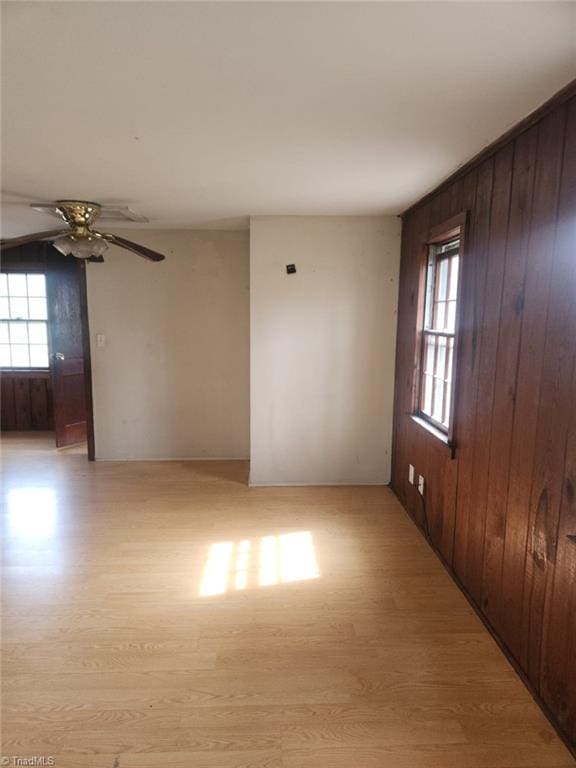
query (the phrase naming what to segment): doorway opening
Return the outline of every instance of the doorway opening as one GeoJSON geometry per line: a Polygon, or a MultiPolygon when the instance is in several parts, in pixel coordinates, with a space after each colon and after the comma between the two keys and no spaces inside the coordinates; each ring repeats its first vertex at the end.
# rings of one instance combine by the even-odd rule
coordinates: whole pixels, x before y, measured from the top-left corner
{"type": "Polygon", "coordinates": [[[37,243],[4,251],[0,273],[0,362],[2,383],[1,428],[3,433],[17,433],[25,443],[39,436],[45,443],[51,433],[54,449],[85,453],[90,461],[95,458],[91,373],[85,263],[75,258],[62,255],[48,243],[37,243]]]}

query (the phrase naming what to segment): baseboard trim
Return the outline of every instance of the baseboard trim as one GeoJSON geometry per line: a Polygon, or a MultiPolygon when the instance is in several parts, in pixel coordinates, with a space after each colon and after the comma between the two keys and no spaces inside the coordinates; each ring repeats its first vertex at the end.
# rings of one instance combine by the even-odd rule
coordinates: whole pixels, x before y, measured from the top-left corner
{"type": "Polygon", "coordinates": [[[260,487],[340,487],[345,486],[349,487],[370,486],[380,486],[385,487],[390,484],[381,480],[373,481],[342,481],[322,482],[288,481],[255,481],[249,480],[248,485],[255,488],[260,487]]]}
{"type": "Polygon", "coordinates": [[[235,461],[250,462],[249,458],[223,456],[213,457],[192,457],[188,456],[178,457],[149,457],[127,458],[107,458],[97,456],[95,462],[113,462],[117,463],[122,462],[180,462],[187,461],[191,462],[228,461],[235,461]]]}

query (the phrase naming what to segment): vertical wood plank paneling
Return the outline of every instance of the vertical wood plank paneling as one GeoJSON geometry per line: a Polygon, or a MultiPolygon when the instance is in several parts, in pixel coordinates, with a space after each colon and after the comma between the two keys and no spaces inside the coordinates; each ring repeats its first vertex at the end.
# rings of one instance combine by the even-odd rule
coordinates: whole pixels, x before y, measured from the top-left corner
{"type": "Polygon", "coordinates": [[[407,480],[409,462],[426,478],[426,509],[430,539],[449,564],[556,718],[566,737],[576,749],[576,546],[567,536],[576,533],[576,101],[572,92],[571,102],[565,97],[498,146],[490,155],[410,211],[404,218],[398,337],[393,487],[417,523],[424,529],[424,504],[407,480]],[[463,261],[455,436],[458,447],[453,461],[444,445],[410,419],[414,391],[419,292],[422,288],[423,248],[429,228],[465,208],[470,212],[469,238],[463,261]]]}
{"type": "Polygon", "coordinates": [[[500,316],[498,330],[498,341],[491,421],[490,456],[489,461],[485,551],[483,567],[483,583],[482,606],[494,626],[500,629],[502,622],[501,576],[504,550],[506,505],[517,378],[518,363],[523,307],[523,296],[534,184],[538,125],[517,139],[515,148],[500,316]]]}
{"type": "Polygon", "coordinates": [[[575,404],[571,397],[571,381],[576,352],[576,206],[576,162],[573,154],[576,125],[573,118],[573,102],[563,168],[547,317],[545,345],[538,413],[535,454],[532,474],[528,542],[524,586],[521,659],[531,677],[539,677],[540,670],[542,633],[546,593],[551,583],[556,555],[557,537],[568,426],[575,404]]]}
{"type": "MultiPolygon", "coordinates": [[[[408,416],[413,410],[419,362],[419,349],[416,343],[417,331],[421,328],[423,321],[423,303],[420,299],[425,282],[426,264],[426,253],[423,247],[423,243],[434,218],[435,212],[431,206],[426,206],[416,219],[413,237],[414,259],[412,265],[414,290],[410,293],[411,321],[408,327],[407,347],[410,351],[410,372],[404,413],[408,416]]],[[[424,532],[428,535],[428,516],[429,512],[423,504],[420,496],[415,487],[409,484],[407,473],[407,464],[411,463],[422,472],[427,465],[427,442],[414,443],[411,439],[408,443],[410,447],[409,453],[406,457],[405,470],[403,474],[407,507],[415,521],[424,532]]],[[[412,423],[408,423],[409,434],[417,427],[412,423]]]]}
{"type": "Polygon", "coordinates": [[[16,428],[19,430],[28,430],[32,429],[30,390],[30,381],[26,378],[23,378],[14,380],[15,407],[16,419],[16,428]]]}
{"type": "Polygon", "coordinates": [[[438,225],[449,218],[451,201],[451,189],[447,188],[440,194],[432,200],[430,207],[430,214],[429,227],[433,227],[438,225]]]}
{"type": "MultiPolygon", "coordinates": [[[[566,461],[563,482],[556,562],[543,628],[542,653],[542,666],[540,680],[540,692],[545,702],[556,713],[561,724],[568,733],[576,733],[576,637],[576,542],[568,537],[576,535],[576,408],[573,408],[566,449],[566,461]]],[[[576,369],[575,365],[572,379],[571,400],[576,403],[576,369]]]]}
{"type": "MultiPolygon", "coordinates": [[[[572,372],[572,382],[569,394],[570,410],[569,425],[566,443],[566,456],[564,472],[562,478],[561,501],[556,559],[552,581],[546,601],[543,628],[540,686],[541,693],[548,706],[557,712],[561,724],[570,735],[576,733],[576,542],[567,536],[576,536],[576,360],[572,372]]],[[[556,240],[558,249],[565,249],[564,257],[575,250],[576,233],[576,99],[569,106],[563,167],[563,197],[559,210],[556,240]]],[[[576,327],[571,330],[576,337],[576,327]]]]}
{"type": "Polygon", "coordinates": [[[49,379],[30,379],[30,403],[31,421],[32,429],[37,430],[44,430],[50,428],[51,424],[51,413],[49,405],[49,379]]]}
{"type": "Polygon", "coordinates": [[[44,375],[35,376],[30,373],[20,375],[10,372],[2,375],[1,393],[2,397],[1,412],[1,429],[5,431],[48,430],[52,429],[52,416],[51,385],[50,378],[44,375]]]}
{"type": "Polygon", "coordinates": [[[478,391],[476,400],[475,441],[469,504],[470,514],[477,516],[481,522],[482,539],[480,545],[482,552],[481,595],[484,595],[484,577],[486,542],[491,535],[490,525],[491,521],[487,514],[487,504],[491,434],[492,430],[492,411],[496,373],[496,360],[498,348],[498,325],[500,316],[510,202],[513,156],[513,145],[508,145],[497,153],[494,159],[494,175],[491,204],[484,302],[483,322],[479,337],[478,391]]]}
{"type": "Polygon", "coordinates": [[[465,207],[463,204],[463,200],[464,184],[463,179],[459,179],[453,183],[450,188],[450,204],[449,217],[455,216],[463,211],[465,207]]]}
{"type": "Polygon", "coordinates": [[[411,502],[410,493],[412,488],[407,481],[407,468],[410,458],[405,454],[406,439],[407,419],[412,409],[415,364],[416,360],[416,343],[419,290],[422,277],[421,248],[419,244],[422,234],[428,230],[430,212],[428,206],[424,206],[416,212],[409,228],[405,230],[404,237],[399,302],[398,329],[402,328],[402,338],[398,338],[396,363],[398,371],[404,371],[402,378],[396,380],[395,395],[395,431],[399,437],[397,453],[393,454],[393,481],[403,502],[414,517],[416,510],[411,502]]]}
{"type": "Polygon", "coordinates": [[[541,122],[539,129],[539,140],[527,262],[526,279],[523,300],[523,314],[508,483],[508,496],[505,520],[505,539],[502,568],[501,598],[502,610],[501,632],[514,656],[520,656],[521,644],[523,595],[520,589],[510,590],[506,585],[522,583],[525,564],[525,556],[528,528],[528,517],[525,511],[529,508],[536,435],[539,395],[542,374],[550,280],[552,267],[565,126],[565,109],[558,109],[541,122]]]}
{"type": "Polygon", "coordinates": [[[479,330],[482,326],[490,214],[494,164],[490,158],[478,170],[475,198],[465,203],[469,212],[469,233],[466,237],[462,262],[463,288],[461,302],[461,314],[458,364],[458,387],[460,394],[456,402],[456,420],[455,437],[458,444],[459,466],[457,493],[458,517],[456,521],[454,559],[454,568],[459,577],[466,582],[471,593],[476,597],[475,580],[471,577],[479,558],[475,551],[477,544],[473,532],[477,522],[472,512],[470,491],[475,443],[475,413],[478,389],[479,345],[479,330]]]}
{"type": "Polygon", "coordinates": [[[2,377],[1,394],[2,399],[1,406],[1,422],[2,430],[16,430],[16,413],[14,387],[14,383],[13,379],[2,377]]]}

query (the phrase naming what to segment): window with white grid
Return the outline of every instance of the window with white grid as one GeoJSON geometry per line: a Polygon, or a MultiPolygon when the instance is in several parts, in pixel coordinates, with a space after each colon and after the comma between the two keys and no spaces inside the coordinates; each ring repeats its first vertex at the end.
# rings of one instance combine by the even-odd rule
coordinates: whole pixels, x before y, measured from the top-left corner
{"type": "Polygon", "coordinates": [[[460,249],[460,238],[454,238],[446,242],[430,245],[427,271],[425,312],[422,345],[421,375],[419,393],[419,414],[447,433],[450,427],[452,387],[458,294],[458,280],[460,249]]]}
{"type": "Polygon", "coordinates": [[[46,282],[44,274],[32,273],[0,273],[0,367],[10,369],[49,368],[48,345],[46,282]]]}

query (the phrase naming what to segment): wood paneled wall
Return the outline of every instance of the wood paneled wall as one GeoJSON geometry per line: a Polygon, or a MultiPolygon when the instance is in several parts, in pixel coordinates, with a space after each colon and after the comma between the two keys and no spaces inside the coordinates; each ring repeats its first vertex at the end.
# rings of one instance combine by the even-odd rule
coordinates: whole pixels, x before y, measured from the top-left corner
{"type": "Polygon", "coordinates": [[[486,619],[572,747],[576,748],[576,542],[568,538],[576,529],[576,88],[569,88],[404,215],[398,334],[392,484],[396,493],[486,619]],[[455,412],[455,454],[453,459],[447,446],[411,419],[417,336],[417,311],[424,267],[428,229],[465,210],[470,213],[463,259],[455,412]],[[425,502],[408,480],[409,463],[426,479],[425,502]]]}
{"type": "Polygon", "coordinates": [[[49,372],[1,372],[1,431],[18,430],[53,430],[53,415],[51,382],[49,372]]]}

